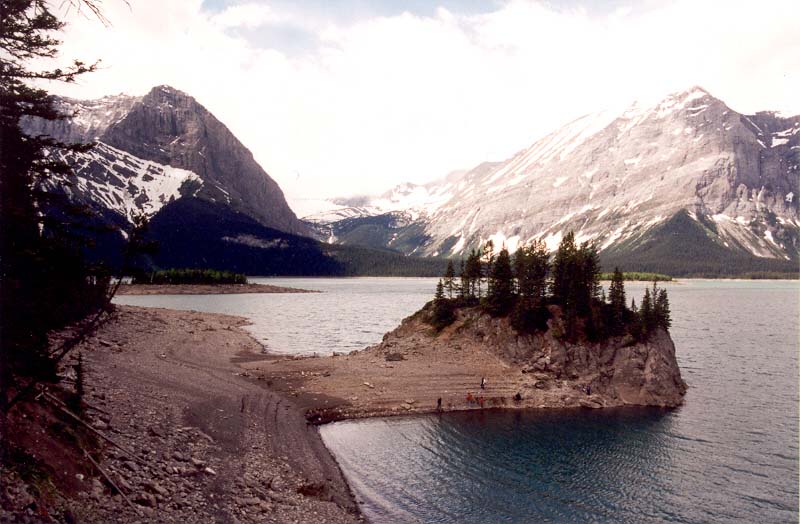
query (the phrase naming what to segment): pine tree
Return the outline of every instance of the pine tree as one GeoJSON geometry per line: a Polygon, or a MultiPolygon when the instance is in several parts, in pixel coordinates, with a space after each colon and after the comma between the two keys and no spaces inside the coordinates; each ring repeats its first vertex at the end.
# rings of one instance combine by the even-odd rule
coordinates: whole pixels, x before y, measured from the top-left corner
{"type": "Polygon", "coordinates": [[[445,300],[444,290],[444,286],[441,278],[437,283],[434,299],[435,302],[439,302],[445,300]]]}
{"type": "Polygon", "coordinates": [[[539,240],[528,246],[522,246],[517,250],[514,260],[514,272],[517,282],[517,292],[518,296],[511,315],[511,322],[515,329],[522,333],[531,333],[545,330],[550,314],[546,307],[547,279],[550,267],[549,260],[549,254],[544,243],[539,240]]]}
{"type": "Polygon", "coordinates": [[[598,299],[601,287],[599,279],[600,275],[599,266],[599,256],[595,247],[593,244],[585,242],[578,249],[576,266],[571,293],[573,294],[577,313],[582,316],[590,315],[593,302],[598,299]]]}
{"type": "Polygon", "coordinates": [[[460,263],[460,273],[459,271],[460,284],[458,287],[458,297],[461,299],[467,298],[469,295],[469,278],[467,272],[465,268],[465,261],[462,259],[460,263]]]}
{"type": "Polygon", "coordinates": [[[603,338],[606,331],[601,318],[596,312],[594,305],[599,299],[601,287],[600,283],[599,256],[593,243],[583,242],[578,251],[575,276],[571,291],[574,295],[576,316],[584,319],[584,327],[586,336],[591,340],[598,340],[603,338]]]}
{"type": "Polygon", "coordinates": [[[444,284],[447,290],[448,298],[452,299],[454,286],[455,273],[453,265],[452,260],[448,260],[448,262],[444,276],[444,284]]]}
{"type": "Polygon", "coordinates": [[[445,296],[444,291],[444,286],[442,280],[440,279],[437,284],[433,304],[433,309],[431,323],[437,330],[440,330],[453,322],[454,316],[452,304],[445,296]]]}
{"type": "Polygon", "coordinates": [[[655,301],[656,321],[658,326],[668,331],[671,326],[671,315],[668,297],[666,289],[663,288],[658,290],[658,294],[655,301]]]}
{"type": "MultiPolygon", "coordinates": [[[[55,365],[47,350],[46,332],[83,316],[104,301],[106,280],[93,275],[80,256],[78,245],[70,242],[42,212],[52,205],[53,194],[39,190],[43,181],[53,175],[71,175],[70,167],[50,151],[56,149],[76,152],[89,150],[90,145],[65,145],[45,136],[26,136],[19,123],[24,119],[33,118],[55,121],[71,116],[60,113],[45,90],[31,86],[26,82],[47,81],[73,82],[79,75],[94,70],[94,66],[75,61],[71,67],[64,69],[41,70],[32,68],[56,56],[60,43],[53,35],[64,26],[50,11],[50,3],[39,0],[0,1],[0,150],[0,277],[0,343],[3,391],[15,373],[33,377],[53,377],[55,365]]],[[[5,395],[0,395],[0,402],[6,401],[5,395]]]]}
{"type": "Polygon", "coordinates": [[[481,256],[479,252],[473,249],[468,256],[465,265],[465,273],[467,277],[468,286],[469,290],[467,294],[468,298],[480,298],[481,292],[480,281],[482,277],[482,269],[481,256]]]}
{"type": "Polygon", "coordinates": [[[552,292],[554,301],[561,306],[565,329],[566,338],[572,340],[576,337],[577,319],[581,316],[585,316],[591,325],[591,301],[597,291],[597,284],[599,277],[596,254],[588,244],[583,244],[579,250],[575,243],[574,233],[570,231],[563,238],[556,253],[553,264],[553,273],[552,292]]]}
{"type": "Polygon", "coordinates": [[[508,250],[503,248],[499,253],[491,266],[491,271],[488,277],[488,282],[486,302],[486,309],[491,315],[500,316],[507,314],[510,310],[513,303],[513,276],[510,256],[508,250]]]}
{"type": "Polygon", "coordinates": [[[642,328],[642,332],[645,337],[649,337],[655,326],[654,304],[653,304],[649,288],[645,288],[645,293],[641,303],[639,313],[641,320],[642,328]]]}
{"type": "Polygon", "coordinates": [[[561,241],[554,257],[552,268],[552,274],[553,278],[551,288],[551,292],[554,302],[564,307],[569,307],[571,283],[575,274],[575,266],[577,255],[577,248],[574,237],[574,233],[570,231],[564,237],[561,241]]]}
{"type": "MultiPolygon", "coordinates": [[[[625,321],[625,312],[626,296],[624,286],[624,277],[617,266],[613,273],[609,291],[612,324],[611,329],[612,334],[619,335],[624,331],[625,321]]],[[[635,306],[632,302],[632,308],[635,306]]]]}

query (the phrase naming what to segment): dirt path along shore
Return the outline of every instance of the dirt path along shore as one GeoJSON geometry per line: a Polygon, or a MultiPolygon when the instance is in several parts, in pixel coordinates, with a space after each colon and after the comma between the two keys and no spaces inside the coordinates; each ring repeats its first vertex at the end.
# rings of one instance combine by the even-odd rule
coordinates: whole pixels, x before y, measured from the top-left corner
{"type": "Polygon", "coordinates": [[[351,523],[359,520],[353,498],[337,466],[314,427],[308,424],[298,407],[245,373],[238,363],[266,360],[260,345],[241,329],[246,320],[231,316],[122,306],[117,308],[117,316],[101,328],[97,335],[82,347],[89,389],[87,401],[112,414],[107,423],[101,422],[104,431],[138,454],[142,463],[135,462],[109,448],[104,462],[144,514],[141,518],[107,489],[93,489],[89,478],[81,522],[203,522],[244,523],[248,522],[351,523]]]}

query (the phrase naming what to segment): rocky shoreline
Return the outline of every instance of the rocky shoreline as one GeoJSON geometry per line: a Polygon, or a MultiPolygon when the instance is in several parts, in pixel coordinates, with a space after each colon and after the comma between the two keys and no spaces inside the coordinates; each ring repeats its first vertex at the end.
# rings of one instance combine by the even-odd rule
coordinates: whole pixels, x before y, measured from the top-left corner
{"type": "Polygon", "coordinates": [[[33,462],[41,464],[56,490],[45,497],[39,483],[24,482],[19,473],[2,467],[5,488],[1,496],[0,522],[165,523],[208,522],[235,523],[276,522],[320,523],[354,523],[362,520],[348,486],[314,426],[308,424],[302,412],[291,400],[268,389],[263,382],[252,379],[239,365],[244,362],[263,362],[270,358],[242,328],[245,319],[225,315],[118,306],[115,315],[79,348],[85,368],[86,402],[92,407],[84,416],[98,430],[123,448],[99,441],[95,455],[99,464],[125,495],[130,504],[82,456],[65,453],[63,443],[36,436],[42,429],[35,424],[36,417],[19,409],[13,423],[18,445],[27,446],[33,462]]]}

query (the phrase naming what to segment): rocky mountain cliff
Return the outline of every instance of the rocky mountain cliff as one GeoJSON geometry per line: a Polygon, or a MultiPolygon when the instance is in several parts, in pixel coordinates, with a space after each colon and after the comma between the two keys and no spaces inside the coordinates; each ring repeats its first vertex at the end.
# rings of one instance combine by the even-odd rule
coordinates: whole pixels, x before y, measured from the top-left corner
{"type": "Polygon", "coordinates": [[[574,230],[579,241],[595,240],[607,260],[624,263],[632,269],[656,269],[653,265],[664,257],[654,255],[654,247],[668,245],[667,256],[681,259],[675,264],[659,268],[676,274],[704,271],[694,263],[706,257],[732,261],[732,271],[754,269],[796,271],[800,244],[800,224],[797,198],[800,193],[800,116],[788,118],[768,111],[747,116],[736,112],[699,87],[671,95],[650,108],[634,104],[622,113],[606,112],[579,118],[503,162],[479,166],[456,179],[406,189],[417,201],[397,202],[387,211],[407,219],[386,221],[386,231],[376,231],[375,218],[383,199],[362,199],[362,208],[378,207],[376,212],[315,225],[329,239],[343,243],[368,242],[415,254],[458,256],[490,239],[513,250],[521,243],[540,238],[553,250],[567,230],[574,230]],[[407,242],[409,227],[418,242],[407,242]]]}
{"type": "Polygon", "coordinates": [[[167,86],[158,86],[142,97],[122,95],[87,101],[62,98],[57,100],[59,107],[73,118],[55,122],[36,120],[25,122],[25,130],[30,134],[47,134],[66,142],[97,142],[97,146],[89,152],[69,155],[68,159],[74,167],[77,177],[65,188],[64,180],[52,180],[47,184],[51,190],[65,190],[72,199],[90,206],[107,216],[117,216],[123,223],[138,211],[153,217],[167,203],[188,195],[204,201],[221,203],[256,220],[261,225],[290,233],[307,234],[308,228],[298,220],[287,204],[280,188],[255,161],[251,153],[227,128],[191,96],[167,86]]]}

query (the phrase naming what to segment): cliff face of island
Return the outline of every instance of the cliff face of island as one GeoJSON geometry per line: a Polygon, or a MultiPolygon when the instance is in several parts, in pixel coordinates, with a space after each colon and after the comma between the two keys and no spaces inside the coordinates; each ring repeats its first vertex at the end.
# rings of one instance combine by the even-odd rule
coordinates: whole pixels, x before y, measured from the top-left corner
{"type": "Polygon", "coordinates": [[[426,322],[430,313],[427,308],[404,320],[401,326],[384,336],[383,343],[369,350],[386,353],[407,353],[421,350],[439,352],[448,348],[468,354],[482,351],[491,353],[508,365],[510,373],[521,372],[525,377],[521,387],[528,390],[568,392],[567,398],[589,407],[632,405],[673,407],[681,404],[687,387],[681,376],[676,357],[674,344],[668,332],[659,328],[645,341],[636,341],[629,335],[613,337],[601,342],[567,342],[561,335],[565,330],[558,308],[550,306],[553,317],[549,320],[547,332],[521,336],[511,325],[507,317],[495,318],[475,308],[464,308],[456,310],[456,320],[437,334],[426,322]],[[580,392],[586,392],[586,398],[571,395],[576,388],[580,392]]]}

